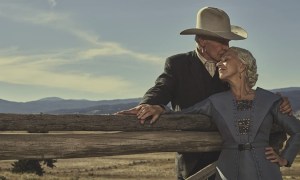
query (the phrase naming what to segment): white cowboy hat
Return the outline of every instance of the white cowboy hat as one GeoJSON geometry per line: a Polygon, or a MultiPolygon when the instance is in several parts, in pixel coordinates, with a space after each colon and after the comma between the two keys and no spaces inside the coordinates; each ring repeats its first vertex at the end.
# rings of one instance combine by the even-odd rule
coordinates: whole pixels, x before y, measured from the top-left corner
{"type": "Polygon", "coordinates": [[[229,16],[222,10],[217,8],[211,7],[204,7],[198,11],[197,16],[196,28],[186,29],[179,34],[184,35],[201,35],[213,37],[221,38],[229,40],[239,40],[246,39],[247,37],[247,32],[242,28],[238,26],[231,25],[229,16]]]}

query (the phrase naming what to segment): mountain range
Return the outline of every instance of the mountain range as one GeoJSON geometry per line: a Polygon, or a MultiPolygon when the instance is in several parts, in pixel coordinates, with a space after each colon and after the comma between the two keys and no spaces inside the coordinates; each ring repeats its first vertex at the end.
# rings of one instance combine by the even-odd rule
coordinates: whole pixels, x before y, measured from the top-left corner
{"type": "Polygon", "coordinates": [[[291,102],[292,107],[295,112],[298,111],[300,115],[300,87],[291,87],[287,88],[283,88],[270,90],[275,93],[279,93],[283,96],[284,96],[288,97],[290,102],[291,102]]]}
{"type": "Polygon", "coordinates": [[[93,101],[87,100],[68,100],[56,97],[50,97],[44,98],[39,100],[26,102],[14,102],[0,99],[0,113],[4,113],[27,114],[37,114],[41,113],[50,114],[79,114],[77,113],[84,114],[108,114],[118,110],[125,109],[130,108],[128,107],[133,107],[138,104],[141,98],[122,99],[108,100],[93,101]]]}
{"type": "MultiPolygon", "coordinates": [[[[85,100],[69,100],[56,97],[49,97],[38,100],[26,102],[14,102],[0,99],[0,113],[30,114],[37,114],[41,113],[48,114],[87,114],[91,115],[96,114],[111,114],[124,109],[128,109],[134,107],[140,102],[141,98],[122,99],[106,100],[95,101],[85,100]]],[[[284,96],[288,97],[292,105],[294,111],[300,111],[300,87],[291,87],[287,88],[273,89],[269,91],[278,92],[284,96]]]]}

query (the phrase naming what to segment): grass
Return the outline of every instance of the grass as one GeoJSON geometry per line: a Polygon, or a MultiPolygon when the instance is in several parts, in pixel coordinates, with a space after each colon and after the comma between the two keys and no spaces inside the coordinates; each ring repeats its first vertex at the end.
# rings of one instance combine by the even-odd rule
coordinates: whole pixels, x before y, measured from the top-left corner
{"type": "MultiPolygon", "coordinates": [[[[63,159],[58,160],[54,169],[44,167],[46,172],[44,176],[40,177],[33,174],[13,174],[8,171],[10,170],[12,161],[0,161],[0,180],[1,180],[1,176],[5,177],[10,180],[41,180],[39,179],[48,180],[84,180],[88,179],[107,180],[130,180],[134,179],[143,180],[155,180],[159,179],[164,180],[172,180],[176,179],[175,174],[175,153],[150,153],[148,154],[141,154],[129,155],[115,156],[91,158],[63,159]]],[[[299,155],[291,168],[282,168],[283,175],[285,180],[300,180],[300,155],[299,155]]]]}

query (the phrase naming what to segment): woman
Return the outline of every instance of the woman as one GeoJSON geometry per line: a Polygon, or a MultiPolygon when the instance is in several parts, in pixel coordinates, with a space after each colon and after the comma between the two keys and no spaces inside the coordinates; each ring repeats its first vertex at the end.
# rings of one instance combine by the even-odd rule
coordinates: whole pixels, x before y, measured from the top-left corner
{"type": "MultiPolygon", "coordinates": [[[[220,78],[229,83],[230,87],[229,91],[224,92],[213,95],[189,108],[177,113],[199,113],[209,115],[218,127],[223,141],[223,147],[217,163],[217,175],[216,179],[241,180],[281,180],[280,166],[291,166],[300,148],[300,121],[294,117],[282,114],[279,110],[280,100],[280,96],[260,88],[252,89],[257,81],[257,70],[256,61],[250,52],[244,49],[235,47],[231,47],[225,54],[217,65],[220,78]],[[279,157],[274,153],[269,145],[269,136],[273,122],[282,126],[290,136],[283,151],[279,157]]],[[[156,109],[156,116],[165,113],[175,113],[166,107],[165,110],[156,109]]]]}

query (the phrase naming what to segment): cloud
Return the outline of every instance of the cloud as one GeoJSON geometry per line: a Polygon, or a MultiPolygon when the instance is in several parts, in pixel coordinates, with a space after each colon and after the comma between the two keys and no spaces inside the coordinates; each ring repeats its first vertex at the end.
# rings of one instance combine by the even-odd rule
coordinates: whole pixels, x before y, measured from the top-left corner
{"type": "Polygon", "coordinates": [[[107,56],[128,56],[135,60],[149,63],[158,65],[162,65],[164,63],[163,58],[156,56],[148,54],[135,52],[121,47],[119,44],[115,43],[106,43],[102,46],[97,47],[99,48],[92,48],[80,51],[77,57],[80,59],[91,59],[96,57],[107,56]]]}
{"type": "MultiPolygon", "coordinates": [[[[60,13],[49,11],[49,12],[28,7],[24,4],[20,5],[0,5],[0,16],[13,21],[22,23],[38,25],[59,30],[72,35],[78,39],[84,42],[88,45],[79,49],[61,49],[57,52],[49,49],[47,52],[34,52],[24,49],[20,50],[17,46],[11,46],[10,48],[0,49],[0,64],[1,68],[0,75],[0,81],[17,84],[41,86],[45,87],[58,88],[101,94],[109,93],[112,94],[131,93],[134,86],[131,81],[126,80],[119,75],[114,75],[98,76],[89,72],[62,72],[52,71],[57,67],[74,62],[83,61],[97,57],[106,56],[127,56],[135,60],[155,64],[162,64],[162,58],[153,55],[137,52],[124,47],[119,42],[101,41],[98,35],[82,27],[72,20],[71,15],[67,13],[60,13]]],[[[56,1],[48,1],[52,7],[56,6],[56,1]]]]}
{"type": "Polygon", "coordinates": [[[46,67],[48,66],[54,65],[53,60],[56,62],[54,59],[47,61],[31,61],[30,63],[26,63],[28,58],[32,59],[33,56],[28,57],[22,56],[17,57],[0,57],[0,63],[1,67],[0,76],[0,81],[10,83],[31,85],[60,88],[95,93],[112,93],[115,91],[117,92],[121,89],[125,89],[130,87],[131,83],[117,76],[96,76],[91,74],[85,73],[74,73],[54,72],[48,71],[46,67]]]}
{"type": "Polygon", "coordinates": [[[56,0],[48,0],[48,2],[52,9],[53,8],[57,5],[57,4],[56,0]]]}
{"type": "Polygon", "coordinates": [[[163,62],[163,58],[149,54],[137,52],[124,47],[120,43],[116,42],[104,41],[100,40],[99,35],[98,35],[91,31],[79,26],[78,23],[73,21],[70,14],[64,13],[53,12],[51,11],[47,12],[40,10],[27,7],[15,6],[9,6],[4,8],[0,5],[0,16],[12,19],[16,21],[24,22],[33,24],[45,26],[63,31],[68,33],[74,36],[78,39],[85,42],[89,43],[92,48],[80,50],[79,55],[82,59],[87,59],[102,56],[106,56],[125,55],[129,56],[138,61],[161,65],[163,62]],[[1,10],[5,10],[2,12],[1,14],[1,10]]]}

